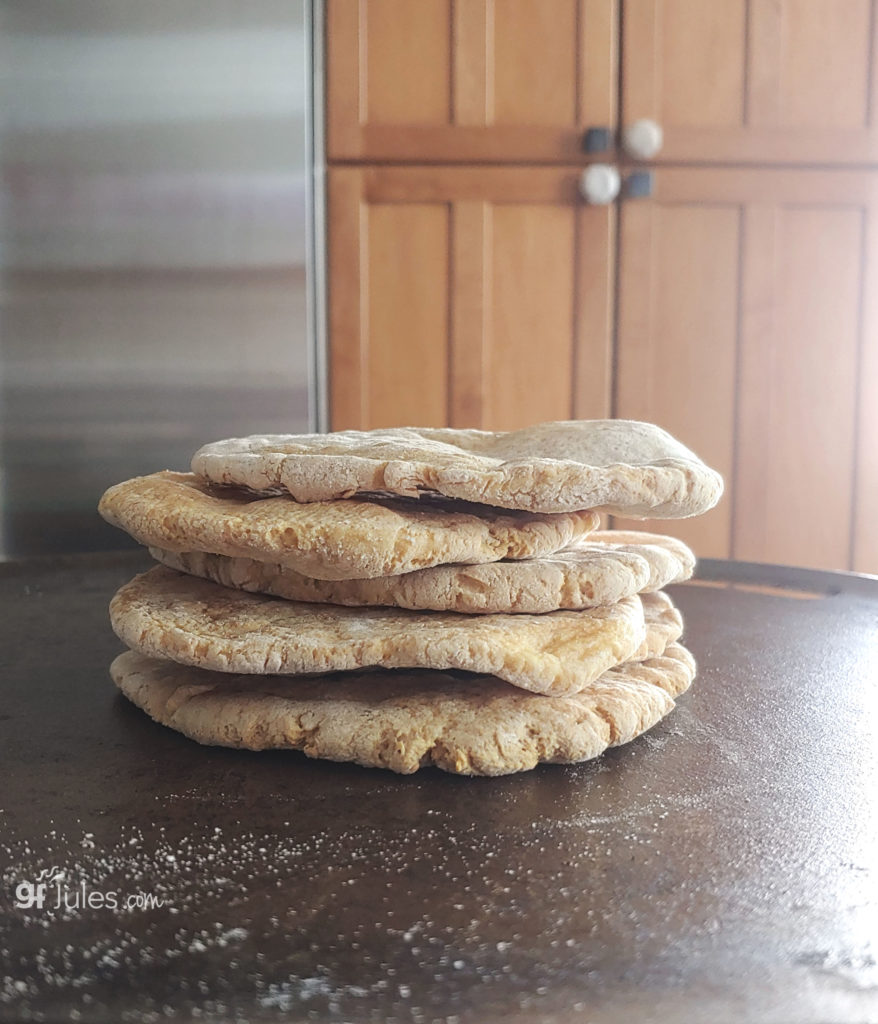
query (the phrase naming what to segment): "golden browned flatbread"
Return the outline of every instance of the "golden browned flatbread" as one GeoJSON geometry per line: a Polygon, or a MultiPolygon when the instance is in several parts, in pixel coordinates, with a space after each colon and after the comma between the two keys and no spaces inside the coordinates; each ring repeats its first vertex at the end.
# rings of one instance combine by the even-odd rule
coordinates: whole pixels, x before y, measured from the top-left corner
{"type": "MultiPolygon", "coordinates": [[[[611,667],[635,657],[648,657],[651,650],[642,600],[635,595],[612,605],[577,611],[560,611],[542,615],[499,615],[469,616],[447,612],[428,613],[386,608],[355,609],[295,602],[233,590],[159,566],[125,584],[110,602],[112,628],[127,645],[140,653],[222,672],[291,675],[359,669],[364,667],[453,669],[493,675],[532,692],[560,695],[578,692],[611,667]]],[[[668,629],[668,607],[677,623],[680,619],[666,595],[652,595],[646,607],[662,619],[660,629],[668,629]]]]}
{"type": "Polygon", "coordinates": [[[545,515],[473,506],[447,501],[419,501],[405,498],[359,499],[299,504],[287,495],[267,498],[241,491],[220,493],[193,475],[166,471],[116,484],[103,495],[99,507],[100,515],[144,544],[176,552],[194,550],[272,562],[318,579],[351,579],[394,575],[444,563],[482,563],[502,559],[517,559],[554,552],[587,535],[599,524],[597,514],[588,511],[561,515],[545,515]]]}
{"type": "Polygon", "coordinates": [[[395,576],[353,580],[316,580],[285,566],[244,558],[234,558],[197,551],[173,552],[151,547],[152,556],[170,568],[249,592],[268,594],[290,600],[356,606],[389,606],[420,610],[453,611],[469,614],[512,613],[540,614],[561,609],[578,609],[613,603],[639,592],[657,590],[691,576],[696,559],[681,541],[645,533],[619,533],[622,543],[615,543],[616,533],[603,531],[591,535],[574,546],[554,554],[517,561],[502,561],[479,565],[441,565],[395,576]]]}
{"type": "Polygon", "coordinates": [[[458,774],[495,776],[531,769],[541,762],[576,763],[595,757],[609,747],[628,742],[651,727],[674,707],[674,698],[687,689],[695,674],[695,663],[684,647],[672,643],[661,656],[609,669],[576,696],[550,697],[531,694],[488,676],[460,676],[425,670],[353,673],[336,676],[288,678],[224,675],[128,652],[115,659],[110,671],[119,690],[154,719],[201,743],[260,750],[278,748],[301,750],[310,757],[354,762],[407,774],[429,764],[458,774]]]}
{"type": "Polygon", "coordinates": [[[620,420],[549,422],[509,433],[445,428],[407,428],[341,432],[325,435],[272,435],[223,440],[206,445],[192,458],[192,470],[213,482],[246,486],[256,491],[289,491],[298,501],[307,502],[349,497],[362,492],[389,492],[413,496],[425,491],[499,507],[553,513],[589,509],[630,517],[680,518],[699,514],[714,506],[723,492],[722,477],[666,432],[651,424],[620,420]]]}

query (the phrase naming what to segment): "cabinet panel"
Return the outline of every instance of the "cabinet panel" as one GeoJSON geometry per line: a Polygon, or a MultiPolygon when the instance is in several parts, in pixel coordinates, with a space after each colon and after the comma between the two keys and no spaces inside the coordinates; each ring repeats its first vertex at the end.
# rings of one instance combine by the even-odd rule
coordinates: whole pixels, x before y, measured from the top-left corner
{"type": "Polygon", "coordinates": [[[554,0],[535,4],[532,0],[495,0],[486,6],[493,33],[492,75],[490,66],[486,75],[493,85],[493,110],[488,111],[489,123],[500,125],[530,124],[552,126],[578,125],[578,71],[577,0],[554,0]]]}
{"type": "Polygon", "coordinates": [[[874,56],[876,29],[875,0],[725,0],[721,3],[705,3],[701,0],[627,0],[623,5],[623,122],[649,117],[660,122],[666,139],[659,161],[851,164],[878,161],[878,132],[875,125],[876,71],[874,56]]]}
{"type": "Polygon", "coordinates": [[[578,196],[576,169],[347,167],[330,170],[329,205],[331,416],[333,429],[424,423],[507,430],[548,419],[604,417],[610,414],[613,209],[584,206],[578,196]]]}
{"type": "Polygon", "coordinates": [[[705,3],[701,0],[662,0],[656,34],[659,47],[656,64],[661,80],[652,86],[657,89],[658,120],[667,127],[733,128],[742,125],[745,111],[746,47],[747,0],[725,0],[721,3],[705,3]]]}
{"type": "Polygon", "coordinates": [[[759,267],[751,267],[743,297],[745,307],[756,315],[742,335],[741,394],[741,427],[735,539],[735,555],[745,560],[778,562],[828,568],[850,567],[852,502],[854,483],[857,371],[860,328],[861,261],[865,222],[863,208],[804,204],[800,206],[752,207],[748,212],[748,253],[759,267]]]}
{"type": "Polygon", "coordinates": [[[652,419],[668,428],[724,474],[728,491],[720,506],[702,518],[669,525],[669,531],[692,543],[701,554],[874,572],[878,530],[866,511],[878,486],[871,443],[856,426],[870,416],[876,400],[874,316],[863,303],[875,274],[876,186],[868,173],[760,170],[659,169],[654,200],[624,205],[621,236],[617,416],[652,419]]]}
{"type": "MultiPolygon", "coordinates": [[[[656,202],[629,202],[623,205],[620,247],[620,277],[616,415],[657,423],[689,446],[731,483],[734,460],[734,415],[739,255],[741,234],[741,209],[733,203],[656,202]]],[[[704,557],[729,557],[732,505],[727,497],[715,510],[689,521],[652,523],[650,527],[682,538],[704,557]]],[[[643,524],[621,520],[616,524],[631,529],[643,529],[643,524]]]]}
{"type": "Polygon", "coordinates": [[[574,208],[500,204],[493,205],[489,315],[490,328],[485,337],[486,377],[488,383],[484,421],[488,429],[510,429],[521,424],[521,411],[526,408],[531,422],[569,417],[572,391],[572,322],[574,303],[574,208]]]}
{"type": "Polygon", "coordinates": [[[367,0],[327,0],[327,143],[329,160],[482,161],[486,160],[561,161],[583,158],[582,139],[586,126],[611,126],[615,123],[618,64],[618,0],[367,0]]]}
{"type": "Polygon", "coordinates": [[[757,68],[761,81],[774,76],[773,89],[760,104],[758,95],[752,102],[754,120],[805,130],[827,128],[857,130],[870,125],[871,21],[874,6],[871,0],[811,0],[805,5],[788,1],[779,12],[763,0],[757,7],[758,25],[773,28],[778,42],[776,53],[767,53],[771,64],[757,68]]]}
{"type": "Polygon", "coordinates": [[[367,123],[376,121],[390,125],[411,123],[446,124],[451,116],[447,69],[451,66],[451,55],[447,0],[368,0],[360,9],[362,39],[358,39],[359,89],[359,106],[367,123]]]}
{"type": "Polygon", "coordinates": [[[365,363],[367,374],[364,412],[371,426],[414,425],[437,426],[445,423],[447,412],[448,315],[448,279],[449,205],[435,202],[420,204],[373,204],[364,225],[367,266],[364,276],[363,333],[366,340],[365,363]]]}
{"type": "Polygon", "coordinates": [[[329,258],[330,277],[329,308],[332,417],[336,429],[398,425],[444,425],[447,417],[448,391],[448,324],[450,208],[436,198],[420,203],[363,203],[361,171],[337,168],[329,177],[330,233],[329,258]]]}

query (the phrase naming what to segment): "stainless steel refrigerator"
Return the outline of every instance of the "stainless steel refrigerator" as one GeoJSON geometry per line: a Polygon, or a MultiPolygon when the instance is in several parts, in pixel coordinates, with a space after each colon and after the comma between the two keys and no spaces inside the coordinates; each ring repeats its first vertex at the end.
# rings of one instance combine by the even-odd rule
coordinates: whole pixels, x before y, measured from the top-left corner
{"type": "Polygon", "coordinates": [[[315,357],[307,320],[308,124],[310,101],[306,4],[271,0],[0,0],[0,170],[0,557],[124,546],[125,538],[98,518],[94,507],[104,487],[123,478],[164,468],[186,469],[193,450],[209,439],[258,432],[299,432],[315,426],[315,357]]]}

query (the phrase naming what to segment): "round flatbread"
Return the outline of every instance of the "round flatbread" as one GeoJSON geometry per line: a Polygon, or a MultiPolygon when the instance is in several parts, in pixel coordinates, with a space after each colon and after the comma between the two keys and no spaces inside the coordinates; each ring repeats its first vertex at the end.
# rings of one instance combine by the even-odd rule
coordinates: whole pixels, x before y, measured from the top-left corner
{"type": "Polygon", "coordinates": [[[430,492],[498,507],[552,513],[589,509],[635,518],[681,518],[705,512],[717,503],[723,490],[722,477],[662,429],[650,424],[620,419],[545,423],[518,431],[498,432],[444,428],[404,428],[305,435],[267,435],[218,441],[202,447],[192,459],[192,470],[212,482],[245,486],[256,491],[288,491],[297,501],[307,502],[349,497],[362,492],[390,492],[409,496],[430,492]]]}
{"type": "Polygon", "coordinates": [[[650,579],[643,589],[648,592],[657,591],[669,585],[691,578],[697,561],[694,553],[683,541],[667,535],[644,531],[596,530],[581,541],[575,542],[574,547],[593,543],[611,546],[614,551],[635,553],[649,561],[650,579]]]}
{"type": "Polygon", "coordinates": [[[300,504],[287,495],[266,498],[246,491],[221,491],[193,475],[167,471],[129,480],[108,489],[99,504],[100,515],[144,544],[172,551],[195,550],[279,564],[316,579],[346,579],[390,576],[444,563],[482,563],[502,559],[519,559],[558,551],[595,530],[599,516],[589,511],[556,516],[495,509],[444,500],[415,500],[408,498],[358,499],[300,504]]]}
{"type": "Polygon", "coordinates": [[[650,659],[661,655],[670,644],[678,641],[683,632],[683,620],[679,611],[674,605],[669,596],[662,592],[640,594],[646,627],[644,639],[640,646],[630,660],[639,661],[650,659]]]}
{"type": "Polygon", "coordinates": [[[541,762],[574,763],[594,758],[609,747],[626,743],[650,728],[674,707],[674,698],[687,689],[695,675],[695,662],[683,646],[672,644],[660,656],[610,669],[575,697],[548,697],[531,694],[486,676],[460,676],[428,671],[373,672],[295,679],[226,675],[150,658],[128,651],[111,665],[111,677],[122,692],[155,720],[201,743],[258,750],[293,749],[312,757],[379,767],[408,775],[429,764],[457,774],[495,776],[531,769],[541,762]]]}
{"type": "Polygon", "coordinates": [[[646,607],[665,617],[669,608],[681,630],[679,615],[665,594],[650,595],[646,604],[637,595],[599,608],[534,615],[500,615],[468,616],[455,613],[431,613],[382,608],[356,609],[294,602],[226,588],[158,566],[123,586],[111,601],[110,614],[114,630],[127,645],[138,652],[220,672],[291,675],[361,669],[365,667],[454,669],[493,675],[519,687],[540,693],[567,694],[582,690],[610,667],[636,657],[647,639],[646,607]]]}
{"type": "Polygon", "coordinates": [[[162,565],[233,588],[299,601],[356,606],[388,606],[419,610],[452,611],[468,614],[517,613],[540,614],[561,609],[579,609],[613,603],[637,593],[654,591],[690,577],[696,561],[690,550],[680,540],[644,533],[619,533],[622,543],[616,543],[616,532],[599,532],[558,553],[516,561],[501,561],[478,565],[442,565],[394,576],[353,580],[317,580],[282,565],[246,558],[235,558],[198,551],[174,552],[152,547],[151,553],[162,565]]]}

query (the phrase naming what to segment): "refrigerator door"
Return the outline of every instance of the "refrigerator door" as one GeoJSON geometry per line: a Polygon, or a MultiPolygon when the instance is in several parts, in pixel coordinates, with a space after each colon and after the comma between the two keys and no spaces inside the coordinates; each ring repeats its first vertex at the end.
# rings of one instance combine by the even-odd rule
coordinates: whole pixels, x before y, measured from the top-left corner
{"type": "Polygon", "coordinates": [[[127,538],[101,521],[94,508],[104,487],[124,478],[165,468],[186,469],[193,451],[207,440],[250,433],[306,431],[313,424],[306,286],[309,83],[306,62],[306,14],[302,2],[189,0],[68,0],[0,1],[0,87],[6,110],[0,138],[0,557],[125,546],[127,538]]]}

